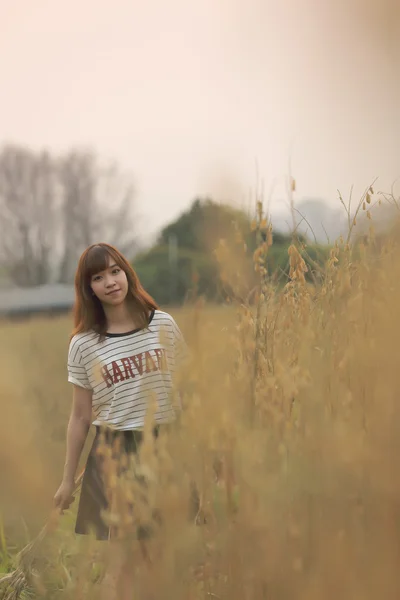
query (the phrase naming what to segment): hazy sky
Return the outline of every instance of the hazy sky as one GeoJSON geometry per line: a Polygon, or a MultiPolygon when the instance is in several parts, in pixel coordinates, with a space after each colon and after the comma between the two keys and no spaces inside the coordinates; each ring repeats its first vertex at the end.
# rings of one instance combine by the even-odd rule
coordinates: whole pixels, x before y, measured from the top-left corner
{"type": "MultiPolygon", "coordinates": [[[[400,11],[395,0],[163,0],[85,0],[0,0],[0,109],[0,142],[9,141],[58,150],[81,144],[93,146],[104,157],[116,158],[123,167],[131,170],[136,181],[138,210],[144,231],[152,232],[188,205],[196,195],[209,193],[220,199],[246,199],[256,180],[256,159],[266,188],[287,172],[288,157],[291,151],[293,173],[297,180],[299,196],[319,196],[336,203],[336,188],[346,193],[353,182],[359,192],[377,175],[386,187],[400,172],[398,158],[400,97],[396,39],[400,39],[400,11]]],[[[284,190],[282,184],[275,191],[275,210],[284,190]]]]}

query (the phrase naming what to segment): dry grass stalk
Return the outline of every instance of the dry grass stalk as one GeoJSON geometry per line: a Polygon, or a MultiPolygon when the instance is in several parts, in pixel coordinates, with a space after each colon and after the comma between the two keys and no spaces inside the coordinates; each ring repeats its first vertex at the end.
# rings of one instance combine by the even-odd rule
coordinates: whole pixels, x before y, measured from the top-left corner
{"type": "MultiPolygon", "coordinates": [[[[19,600],[24,592],[35,587],[35,580],[37,577],[33,567],[35,559],[42,544],[48,535],[55,531],[58,525],[60,515],[57,511],[53,511],[48,520],[34,540],[25,546],[18,554],[16,558],[17,567],[14,571],[4,576],[0,577],[0,600],[19,600]]],[[[76,480],[75,495],[79,490],[83,476],[83,472],[76,480]]]]}
{"type": "MultiPolygon", "coordinates": [[[[400,449],[398,391],[400,384],[398,361],[400,278],[399,239],[395,231],[383,239],[367,230],[361,240],[355,238],[354,213],[350,211],[351,234],[334,244],[317,280],[310,280],[303,249],[295,239],[289,253],[289,280],[277,286],[265,267],[265,255],[271,251],[269,222],[259,205],[254,227],[260,234],[260,245],[253,258],[258,281],[256,292],[248,295],[246,273],[242,277],[241,266],[249,264],[235,258],[245,251],[243,239],[235,238],[233,254],[226,241],[217,252],[234,307],[196,307],[195,311],[183,310],[176,314],[192,350],[189,367],[179,378],[184,409],[177,427],[154,442],[148,434],[140,453],[124,476],[117,477],[118,465],[104,453],[112,509],[104,516],[113,524],[123,524],[124,539],[119,540],[126,551],[137,585],[136,596],[199,600],[204,597],[234,600],[373,599],[380,592],[390,599],[399,597],[399,487],[394,458],[400,449]],[[140,553],[132,535],[138,524],[148,522],[156,526],[155,538],[145,542],[145,553],[140,553]],[[198,489],[203,526],[196,528],[187,511],[192,483],[198,489]],[[155,510],[163,517],[159,523],[152,521],[155,510]],[[146,481],[145,493],[134,474],[146,481]]],[[[82,581],[91,589],[88,554],[80,553],[65,531],[51,557],[55,568],[63,559],[69,582],[59,576],[55,600],[82,597],[78,589],[82,581]]],[[[20,354],[28,346],[29,336],[52,343],[69,323],[62,319],[55,324],[13,329],[12,343],[20,334],[20,354]]],[[[42,423],[49,427],[56,418],[65,424],[65,415],[46,409],[52,400],[49,394],[40,405],[42,423]]],[[[27,385],[39,387],[37,375],[46,359],[30,354],[32,368],[27,385]]],[[[54,368],[54,388],[64,373],[61,349],[56,350],[58,369],[54,368]]],[[[369,194],[362,201],[367,207],[376,204],[369,194]]],[[[365,210],[357,210],[359,224],[365,210]]]]}

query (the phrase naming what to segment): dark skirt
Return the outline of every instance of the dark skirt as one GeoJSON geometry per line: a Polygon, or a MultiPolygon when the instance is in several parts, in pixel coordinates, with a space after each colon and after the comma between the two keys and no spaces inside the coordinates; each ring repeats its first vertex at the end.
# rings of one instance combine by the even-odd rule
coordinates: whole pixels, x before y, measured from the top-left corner
{"type": "MultiPolygon", "coordinates": [[[[115,526],[111,528],[105,521],[103,515],[109,508],[102,470],[103,459],[98,450],[102,440],[100,433],[104,433],[103,443],[112,448],[112,458],[119,460],[123,454],[127,455],[136,454],[143,439],[143,433],[139,431],[127,431],[103,430],[97,427],[94,441],[88,457],[82,482],[75,529],[76,534],[86,534],[93,533],[98,540],[107,540],[119,534],[115,526]]],[[[189,511],[190,518],[195,516],[198,510],[198,496],[193,487],[189,511]]],[[[137,539],[147,539],[152,533],[152,527],[139,525],[136,530],[137,539]]],[[[154,436],[159,437],[159,425],[154,430],[154,436]]],[[[155,514],[155,524],[159,520],[155,514]]]]}

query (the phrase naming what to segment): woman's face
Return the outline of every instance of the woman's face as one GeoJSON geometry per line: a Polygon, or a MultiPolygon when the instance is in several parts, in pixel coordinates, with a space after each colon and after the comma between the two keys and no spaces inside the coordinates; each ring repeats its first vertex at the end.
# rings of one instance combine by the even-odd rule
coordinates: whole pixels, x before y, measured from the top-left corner
{"type": "Polygon", "coordinates": [[[121,304],[126,298],[128,291],[128,282],[125,271],[118,266],[109,255],[108,263],[108,267],[104,270],[92,276],[90,284],[93,292],[102,304],[113,306],[121,304]]]}

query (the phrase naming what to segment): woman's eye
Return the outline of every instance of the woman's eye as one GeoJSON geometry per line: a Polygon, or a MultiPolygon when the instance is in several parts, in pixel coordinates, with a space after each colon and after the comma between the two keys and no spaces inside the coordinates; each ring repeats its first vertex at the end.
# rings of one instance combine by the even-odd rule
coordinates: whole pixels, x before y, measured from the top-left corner
{"type": "Polygon", "coordinates": [[[100,276],[97,276],[93,277],[92,281],[99,281],[100,280],[100,276]]]}
{"type": "Polygon", "coordinates": [[[113,270],[113,274],[117,274],[121,271],[119,270],[121,269],[117,268],[113,270]]]}

